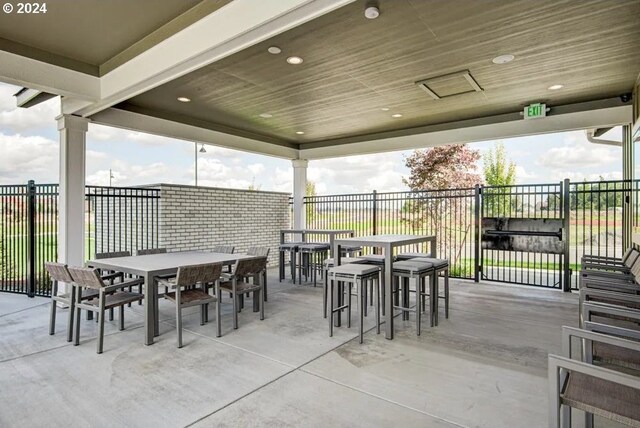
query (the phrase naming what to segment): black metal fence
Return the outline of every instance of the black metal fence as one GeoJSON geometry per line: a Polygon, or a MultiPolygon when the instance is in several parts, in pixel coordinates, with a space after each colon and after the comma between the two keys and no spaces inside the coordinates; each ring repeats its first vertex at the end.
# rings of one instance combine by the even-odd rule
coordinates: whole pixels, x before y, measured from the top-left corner
{"type": "MultiPolygon", "coordinates": [[[[57,260],[58,236],[58,184],[36,184],[32,181],[25,185],[0,185],[0,291],[42,296],[50,296],[50,281],[44,267],[44,262],[57,260]]],[[[160,189],[87,186],[85,205],[85,259],[93,258],[99,252],[134,250],[159,246],[159,207],[160,189]]]]}
{"type": "Polygon", "coordinates": [[[572,183],[567,180],[556,183],[452,189],[433,191],[353,194],[305,197],[306,227],[326,229],[353,229],[357,235],[396,233],[421,234],[435,234],[437,238],[437,254],[450,260],[452,277],[478,279],[555,288],[577,288],[577,275],[571,274],[580,270],[580,259],[583,254],[619,256],[624,252],[625,237],[630,237],[633,228],[638,226],[640,195],[640,181],[603,181],[572,183]],[[483,217],[508,217],[518,219],[536,218],[563,220],[563,239],[568,240],[565,253],[561,254],[514,251],[501,251],[481,248],[479,223],[483,217]]]}

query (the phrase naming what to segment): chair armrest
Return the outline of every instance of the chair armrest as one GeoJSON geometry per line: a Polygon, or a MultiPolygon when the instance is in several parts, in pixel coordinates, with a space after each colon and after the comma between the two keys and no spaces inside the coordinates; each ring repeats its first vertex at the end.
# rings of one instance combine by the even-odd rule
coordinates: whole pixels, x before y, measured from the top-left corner
{"type": "Polygon", "coordinates": [[[595,303],[587,302],[583,304],[583,318],[585,322],[589,322],[592,314],[598,314],[611,315],[626,318],[640,322],[640,311],[638,310],[620,306],[601,303],[595,303]]]}
{"type": "Polygon", "coordinates": [[[134,279],[117,283],[112,285],[105,285],[102,289],[106,293],[108,293],[119,290],[126,287],[139,285],[144,283],[144,279],[138,278],[140,279],[134,279]]]}
{"type": "Polygon", "coordinates": [[[119,277],[125,278],[124,277],[124,273],[122,272],[113,272],[111,273],[101,274],[100,276],[102,280],[108,280],[115,279],[119,277]]]}
{"type": "Polygon", "coordinates": [[[622,293],[634,294],[640,291],[640,288],[637,283],[633,282],[623,281],[616,281],[600,279],[588,278],[583,278],[581,284],[581,288],[587,288],[607,290],[622,293]]]}
{"type": "Polygon", "coordinates": [[[587,330],[620,337],[640,341],[640,331],[621,327],[617,326],[588,321],[584,323],[584,329],[587,330]]]}
{"type": "Polygon", "coordinates": [[[626,274],[630,274],[630,268],[623,264],[619,265],[595,263],[589,262],[583,262],[581,267],[581,271],[594,271],[598,272],[602,271],[607,272],[618,272],[626,274]]]}
{"type": "Polygon", "coordinates": [[[561,356],[549,354],[548,359],[549,382],[557,382],[556,380],[560,369],[579,372],[597,378],[609,381],[635,389],[640,389],[640,377],[635,376],[624,373],[574,360],[561,356]]]}
{"type": "Polygon", "coordinates": [[[613,290],[609,290],[596,288],[582,287],[579,292],[579,299],[581,303],[590,302],[589,298],[593,297],[603,299],[616,301],[624,305],[626,303],[636,303],[640,304],[640,295],[627,292],[620,292],[613,290]]]}
{"type": "Polygon", "coordinates": [[[591,341],[603,343],[629,349],[640,352],[640,342],[617,337],[584,329],[566,326],[562,326],[562,342],[563,356],[571,359],[571,338],[574,337],[591,341]]]}
{"type": "Polygon", "coordinates": [[[595,277],[607,279],[621,280],[634,281],[634,276],[629,272],[624,272],[603,270],[585,269],[581,269],[580,274],[581,277],[595,277]]]}
{"type": "Polygon", "coordinates": [[[589,255],[583,255],[580,260],[591,260],[602,261],[607,262],[622,263],[622,258],[618,257],[611,256],[589,255]]]}

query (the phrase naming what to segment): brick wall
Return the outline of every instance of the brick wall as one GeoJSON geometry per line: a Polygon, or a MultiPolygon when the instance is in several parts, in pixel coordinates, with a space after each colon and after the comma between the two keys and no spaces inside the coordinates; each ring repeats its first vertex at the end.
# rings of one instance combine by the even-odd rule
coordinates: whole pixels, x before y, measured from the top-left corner
{"type": "Polygon", "coordinates": [[[265,246],[271,248],[269,261],[271,266],[277,265],[279,230],[289,228],[289,194],[284,193],[161,184],[160,213],[160,246],[165,247],[172,251],[199,250],[210,250],[217,245],[234,245],[237,252],[245,252],[249,246],[265,246]]]}

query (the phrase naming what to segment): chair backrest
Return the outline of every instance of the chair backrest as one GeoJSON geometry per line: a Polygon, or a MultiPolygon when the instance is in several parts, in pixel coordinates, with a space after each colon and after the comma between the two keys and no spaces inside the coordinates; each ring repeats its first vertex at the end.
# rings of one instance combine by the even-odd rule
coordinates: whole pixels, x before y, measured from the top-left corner
{"type": "Polygon", "coordinates": [[[189,286],[198,283],[212,283],[221,278],[222,270],[222,263],[210,263],[208,264],[191,265],[179,267],[177,272],[176,283],[177,286],[189,286]]]}
{"type": "Polygon", "coordinates": [[[636,282],[640,282],[640,257],[637,257],[635,261],[630,267],[630,271],[636,279],[636,282]]]}
{"type": "Polygon", "coordinates": [[[270,250],[270,248],[266,247],[249,247],[246,252],[247,255],[258,256],[268,257],[270,250]]]}
{"type": "Polygon", "coordinates": [[[105,286],[104,282],[102,280],[98,269],[78,267],[68,267],[69,272],[72,278],[74,283],[79,286],[88,288],[99,289],[105,286]]]}
{"type": "Polygon", "coordinates": [[[141,249],[137,251],[137,255],[140,256],[144,255],[161,254],[167,253],[167,249],[165,248],[153,248],[149,249],[141,249]]]}
{"type": "Polygon", "coordinates": [[[96,259],[104,259],[109,258],[126,257],[131,256],[131,255],[130,251],[118,251],[116,252],[110,252],[96,253],[95,258],[96,259]]]}
{"type": "Polygon", "coordinates": [[[623,257],[623,261],[624,265],[630,268],[637,262],[640,255],[640,252],[634,248],[633,248],[628,251],[630,252],[623,257]]]}
{"type": "Polygon", "coordinates": [[[230,246],[221,245],[214,247],[212,251],[215,253],[219,253],[232,254],[234,253],[235,247],[234,246],[230,246]]]}
{"type": "Polygon", "coordinates": [[[258,274],[266,269],[267,261],[267,257],[256,257],[258,258],[245,259],[241,259],[237,261],[235,269],[233,272],[234,275],[238,277],[243,277],[252,276],[258,274]]]}
{"type": "Polygon", "coordinates": [[[45,262],[45,268],[52,279],[59,282],[69,283],[74,282],[70,274],[66,264],[61,263],[49,262],[45,262]]]}

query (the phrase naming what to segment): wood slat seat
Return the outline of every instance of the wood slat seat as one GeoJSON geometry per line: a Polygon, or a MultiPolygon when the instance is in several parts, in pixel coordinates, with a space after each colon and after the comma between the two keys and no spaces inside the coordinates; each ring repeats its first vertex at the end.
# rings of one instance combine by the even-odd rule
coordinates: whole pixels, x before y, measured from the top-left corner
{"type": "MultiPolygon", "coordinates": [[[[130,303],[135,302],[143,298],[143,295],[139,293],[124,291],[119,291],[113,294],[109,294],[105,296],[105,309],[109,309],[121,306],[130,303]]],[[[93,298],[93,299],[86,301],[85,304],[90,305],[97,307],[99,306],[99,301],[97,298],[93,298]]]]}
{"type": "Polygon", "coordinates": [[[611,364],[616,366],[628,368],[634,370],[640,370],[640,353],[633,350],[617,346],[599,342],[593,342],[592,354],[594,359],[595,360],[603,364],[611,364]]]}
{"type": "MultiPolygon", "coordinates": [[[[237,293],[246,293],[258,290],[262,287],[259,285],[238,281],[236,287],[237,293]]],[[[232,281],[225,281],[220,283],[220,288],[228,292],[232,292],[233,288],[233,284],[232,281]]]]}
{"type": "Polygon", "coordinates": [[[571,371],[569,375],[561,400],[562,404],[613,420],[634,427],[640,427],[640,390],[578,372],[571,371]]]}
{"type": "MultiPolygon", "coordinates": [[[[207,293],[200,289],[189,289],[181,292],[181,301],[183,306],[188,306],[193,303],[201,304],[209,302],[216,302],[217,298],[207,293]]],[[[165,298],[171,301],[176,302],[176,292],[169,292],[165,294],[165,298]]]]}

